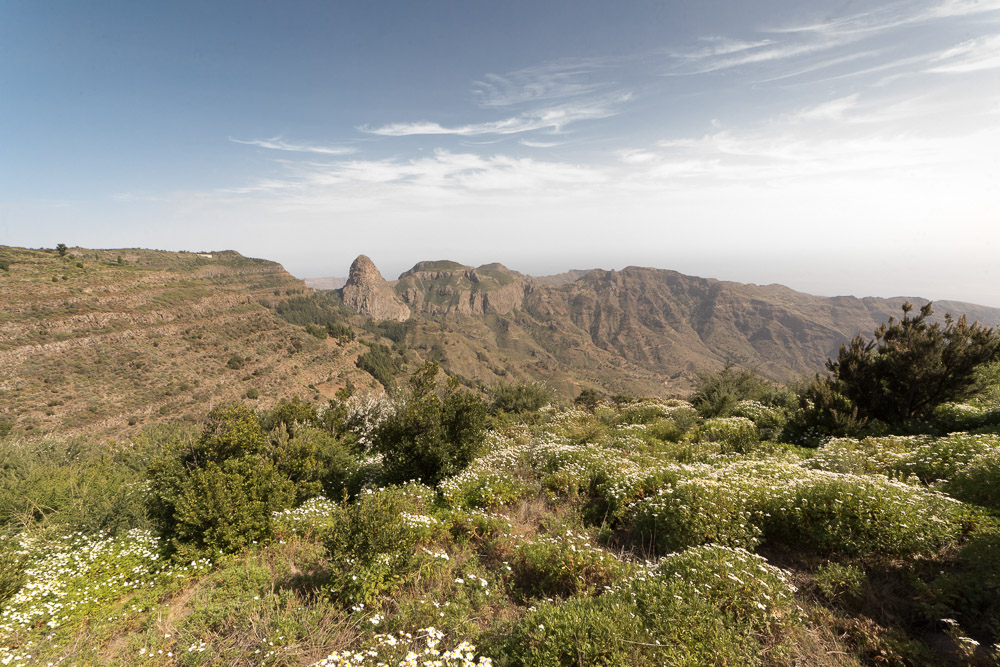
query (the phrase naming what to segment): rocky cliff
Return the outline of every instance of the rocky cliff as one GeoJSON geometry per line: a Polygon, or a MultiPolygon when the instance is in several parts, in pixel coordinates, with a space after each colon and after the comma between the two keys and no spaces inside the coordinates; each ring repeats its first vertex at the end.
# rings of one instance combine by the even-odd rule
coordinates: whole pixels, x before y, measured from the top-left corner
{"type": "Polygon", "coordinates": [[[387,320],[404,321],[410,317],[410,310],[397,296],[393,289],[383,277],[371,259],[364,255],[359,255],[351,265],[348,279],[341,291],[344,304],[353,311],[376,320],[387,320]]]}
{"type": "Polygon", "coordinates": [[[435,315],[454,313],[472,315],[506,314],[521,307],[526,293],[532,284],[530,278],[496,263],[474,268],[453,262],[421,262],[401,275],[395,287],[396,294],[415,311],[435,315]]]}

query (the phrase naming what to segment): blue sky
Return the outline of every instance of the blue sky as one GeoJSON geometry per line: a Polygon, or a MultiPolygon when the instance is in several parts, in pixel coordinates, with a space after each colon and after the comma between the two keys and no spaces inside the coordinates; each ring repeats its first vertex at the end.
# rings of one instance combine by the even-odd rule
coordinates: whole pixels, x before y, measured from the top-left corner
{"type": "Polygon", "coordinates": [[[688,2],[59,2],[8,0],[0,4],[0,243],[33,247],[67,245],[203,250],[228,248],[281,262],[297,276],[344,275],[356,254],[369,254],[390,279],[421,259],[452,259],[472,264],[498,261],[529,274],[642,265],[743,282],[780,283],[814,294],[913,295],[1000,304],[1000,0],[925,0],[909,2],[696,1],[688,2]]]}

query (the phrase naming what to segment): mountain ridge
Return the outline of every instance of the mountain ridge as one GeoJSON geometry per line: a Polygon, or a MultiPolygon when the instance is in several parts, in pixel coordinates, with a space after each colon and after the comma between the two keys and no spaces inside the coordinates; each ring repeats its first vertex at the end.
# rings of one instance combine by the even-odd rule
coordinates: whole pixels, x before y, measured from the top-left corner
{"type": "MultiPolygon", "coordinates": [[[[591,269],[540,281],[495,263],[477,267],[446,260],[417,263],[392,285],[394,296],[410,308],[409,322],[424,336],[417,336],[417,347],[449,364],[457,361],[455,370],[488,384],[506,376],[493,370],[487,372],[468,359],[471,353],[483,367],[520,367],[526,376],[550,380],[560,385],[661,394],[690,389],[699,372],[713,370],[730,361],[754,367],[775,381],[784,381],[821,371],[826,360],[858,333],[869,337],[881,322],[901,315],[901,307],[907,300],[920,307],[929,300],[919,297],[819,297],[778,284],[758,285],[691,276],[673,270],[631,266],[618,270],[591,269]],[[587,380],[587,364],[596,364],[607,378],[587,380]],[[520,362],[504,353],[512,340],[518,340],[520,362]]],[[[1000,325],[1000,309],[954,301],[937,302],[936,318],[947,312],[993,326],[1000,325]]]]}

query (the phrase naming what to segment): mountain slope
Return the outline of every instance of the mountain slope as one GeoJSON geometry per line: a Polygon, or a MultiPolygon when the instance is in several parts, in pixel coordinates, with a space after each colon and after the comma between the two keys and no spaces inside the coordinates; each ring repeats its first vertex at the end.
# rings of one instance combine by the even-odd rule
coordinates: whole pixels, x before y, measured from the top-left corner
{"type": "Polygon", "coordinates": [[[247,258],[231,251],[199,254],[138,250],[88,250],[74,247],[62,258],[54,252],[0,247],[0,257],[10,268],[0,272],[0,418],[20,432],[101,433],[119,436],[152,422],[201,417],[211,405],[239,398],[256,389],[264,406],[293,395],[319,395],[308,386],[331,382],[331,388],[350,377],[363,387],[372,379],[353,367],[361,347],[355,343],[341,344],[331,338],[321,342],[277,316],[260,302],[278,302],[306,288],[274,262],[247,258]]]}
{"type": "MultiPolygon", "coordinates": [[[[661,395],[689,390],[699,372],[716,369],[728,361],[754,367],[778,382],[821,371],[826,360],[859,332],[869,337],[880,322],[901,314],[900,305],[909,300],[920,306],[925,298],[817,297],[776,285],[761,286],[694,277],[667,270],[631,267],[618,271],[577,271],[537,280],[497,264],[473,267],[450,261],[421,262],[402,274],[394,286],[395,295],[411,309],[409,345],[421,354],[442,362],[449,370],[484,384],[511,377],[544,379],[565,395],[573,395],[584,385],[612,392],[661,395]]],[[[989,326],[1000,325],[1000,309],[957,302],[937,303],[937,316],[964,314],[989,326]]]]}

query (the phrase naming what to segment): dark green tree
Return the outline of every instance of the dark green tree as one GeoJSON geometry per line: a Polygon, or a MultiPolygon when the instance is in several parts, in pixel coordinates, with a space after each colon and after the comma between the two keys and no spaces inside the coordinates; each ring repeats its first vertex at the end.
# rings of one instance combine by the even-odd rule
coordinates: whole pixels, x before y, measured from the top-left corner
{"type": "Polygon", "coordinates": [[[57,251],[60,257],[65,257],[68,251],[67,245],[63,243],[59,243],[56,247],[56,251],[57,251]]]}
{"type": "Polygon", "coordinates": [[[590,410],[592,410],[604,399],[604,395],[595,389],[589,388],[584,388],[574,400],[574,405],[590,410]]]}
{"type": "Polygon", "coordinates": [[[482,443],[487,421],[487,408],[479,397],[459,389],[457,381],[450,378],[443,391],[439,392],[436,378],[439,368],[435,362],[427,362],[411,376],[409,391],[402,405],[379,425],[373,439],[374,448],[383,454],[386,474],[389,482],[402,482],[412,479],[418,479],[427,484],[434,485],[445,477],[459,472],[467,466],[477,454],[482,443]]]}
{"type": "Polygon", "coordinates": [[[296,481],[289,476],[288,470],[300,468],[269,440],[256,414],[244,406],[234,404],[213,409],[197,442],[174,445],[149,466],[150,485],[148,507],[154,526],[178,548],[231,552],[270,535],[272,512],[291,506],[296,498],[296,481]]]}
{"type": "Polygon", "coordinates": [[[876,420],[892,426],[909,420],[927,418],[934,408],[945,402],[965,399],[977,390],[977,369],[1000,358],[1000,332],[973,322],[970,326],[964,316],[955,321],[949,313],[941,323],[928,321],[933,312],[931,302],[922,307],[916,316],[910,316],[914,306],[908,302],[903,305],[903,319],[891,318],[880,326],[871,341],[858,334],[849,345],[842,345],[836,359],[827,361],[828,375],[807,386],[801,397],[801,410],[791,425],[796,430],[819,430],[831,435],[854,435],[867,423],[876,420]]]}

